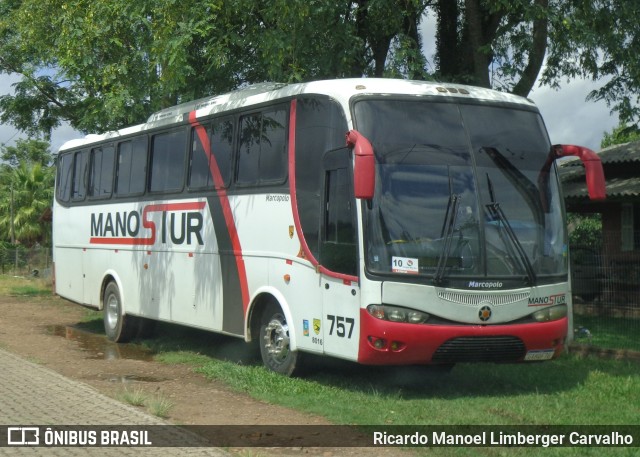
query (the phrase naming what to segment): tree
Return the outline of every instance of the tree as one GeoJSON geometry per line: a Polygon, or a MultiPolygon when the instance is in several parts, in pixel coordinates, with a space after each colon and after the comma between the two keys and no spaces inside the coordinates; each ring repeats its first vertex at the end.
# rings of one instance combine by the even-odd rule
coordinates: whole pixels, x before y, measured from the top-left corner
{"type": "Polygon", "coordinates": [[[622,124],[617,127],[610,133],[605,131],[603,139],[601,142],[601,148],[606,148],[606,147],[640,140],[640,128],[636,125],[626,125],[622,124]]]}
{"type": "Polygon", "coordinates": [[[5,241],[18,242],[27,245],[31,245],[37,242],[48,244],[50,237],[49,229],[41,220],[42,216],[52,203],[55,171],[49,151],[49,144],[41,140],[17,140],[16,145],[2,148],[2,159],[10,161],[0,169],[0,232],[5,241]]]}
{"type": "Polygon", "coordinates": [[[0,148],[1,158],[4,161],[12,168],[16,168],[22,163],[37,163],[44,167],[52,165],[52,156],[49,149],[49,142],[37,139],[17,139],[15,146],[3,146],[0,148]]]}
{"type": "Polygon", "coordinates": [[[604,100],[619,112],[623,121],[635,119],[640,113],[637,102],[640,91],[640,56],[638,52],[640,3],[635,0],[219,0],[112,0],[100,2],[85,0],[0,0],[0,71],[22,74],[14,94],[0,97],[0,120],[29,132],[48,133],[64,119],[78,130],[99,132],[143,121],[152,112],[173,104],[230,90],[246,84],[270,80],[289,82],[338,77],[389,76],[417,79],[435,78],[490,87],[526,96],[537,80],[557,88],[563,80],[579,76],[605,81],[590,97],[604,100]],[[435,57],[424,55],[419,27],[427,14],[437,17],[435,57]]]}

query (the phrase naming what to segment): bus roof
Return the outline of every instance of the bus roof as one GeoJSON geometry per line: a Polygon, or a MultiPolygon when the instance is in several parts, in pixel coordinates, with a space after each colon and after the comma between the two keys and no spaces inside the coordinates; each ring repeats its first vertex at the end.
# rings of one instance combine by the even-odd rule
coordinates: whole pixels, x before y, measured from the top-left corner
{"type": "Polygon", "coordinates": [[[446,83],[380,78],[352,78],[346,79],[325,80],[294,84],[274,83],[260,83],[219,95],[207,97],[167,108],[152,114],[145,123],[98,135],[91,134],[81,138],[68,141],[60,147],[59,152],[92,144],[167,125],[183,123],[185,114],[195,111],[198,118],[302,94],[318,94],[330,96],[347,107],[350,98],[356,95],[403,95],[457,97],[494,102],[513,103],[533,107],[534,103],[528,99],[503,92],[472,86],[446,83]]]}

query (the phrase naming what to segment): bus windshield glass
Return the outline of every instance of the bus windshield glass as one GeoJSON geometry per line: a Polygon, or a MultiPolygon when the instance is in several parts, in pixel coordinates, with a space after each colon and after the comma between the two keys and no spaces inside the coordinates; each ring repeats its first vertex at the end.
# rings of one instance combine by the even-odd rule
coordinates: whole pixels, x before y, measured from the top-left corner
{"type": "Polygon", "coordinates": [[[396,275],[415,275],[433,279],[437,285],[445,281],[512,280],[525,286],[552,282],[567,275],[566,237],[555,167],[548,161],[551,146],[539,113],[528,108],[510,105],[470,104],[417,99],[361,98],[354,105],[357,129],[371,141],[376,158],[376,192],[371,204],[365,206],[366,269],[373,274],[396,275]]]}

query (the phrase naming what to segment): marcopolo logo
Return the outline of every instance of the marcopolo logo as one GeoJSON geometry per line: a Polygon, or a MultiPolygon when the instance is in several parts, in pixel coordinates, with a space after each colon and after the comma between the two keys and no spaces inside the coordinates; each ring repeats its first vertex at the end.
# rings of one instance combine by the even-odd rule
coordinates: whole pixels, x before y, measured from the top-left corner
{"type": "Polygon", "coordinates": [[[181,203],[148,205],[143,208],[142,212],[134,211],[95,213],[91,214],[90,228],[91,232],[90,244],[99,244],[142,245],[150,246],[155,244],[158,236],[162,244],[166,244],[169,240],[173,244],[204,244],[202,233],[204,223],[201,211],[205,206],[205,202],[185,202],[181,203]],[[152,217],[153,213],[161,213],[159,227],[152,217]]]}
{"type": "Polygon", "coordinates": [[[487,289],[492,288],[501,288],[503,287],[503,283],[498,281],[470,281],[469,280],[468,287],[473,288],[483,288],[487,289]]]}

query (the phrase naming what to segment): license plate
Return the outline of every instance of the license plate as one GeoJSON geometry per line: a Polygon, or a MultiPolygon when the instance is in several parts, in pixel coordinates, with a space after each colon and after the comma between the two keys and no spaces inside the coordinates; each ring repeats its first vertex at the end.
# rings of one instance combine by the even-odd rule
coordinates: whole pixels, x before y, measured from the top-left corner
{"type": "Polygon", "coordinates": [[[555,352],[555,349],[549,349],[545,350],[534,350],[528,351],[524,359],[526,361],[533,361],[548,360],[552,358],[555,352]]]}

